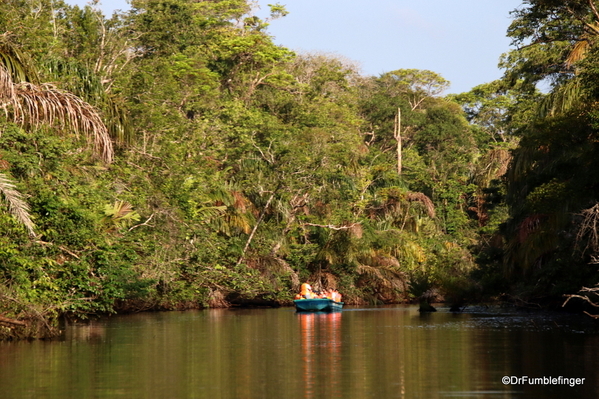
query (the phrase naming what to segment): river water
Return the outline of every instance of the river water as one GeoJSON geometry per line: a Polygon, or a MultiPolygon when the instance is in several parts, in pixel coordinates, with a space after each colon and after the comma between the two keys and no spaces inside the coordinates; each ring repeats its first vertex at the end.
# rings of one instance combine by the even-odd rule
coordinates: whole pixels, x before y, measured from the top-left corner
{"type": "Polygon", "coordinates": [[[298,314],[291,308],[267,309],[214,309],[198,311],[148,313],[113,317],[68,327],[63,338],[56,340],[0,343],[0,398],[58,398],[62,399],[111,398],[185,399],[190,398],[292,399],[297,398],[378,398],[599,398],[599,329],[592,320],[572,315],[521,312],[501,309],[475,309],[454,315],[445,309],[431,314],[420,314],[414,306],[386,306],[367,308],[349,308],[331,314],[298,314]]]}

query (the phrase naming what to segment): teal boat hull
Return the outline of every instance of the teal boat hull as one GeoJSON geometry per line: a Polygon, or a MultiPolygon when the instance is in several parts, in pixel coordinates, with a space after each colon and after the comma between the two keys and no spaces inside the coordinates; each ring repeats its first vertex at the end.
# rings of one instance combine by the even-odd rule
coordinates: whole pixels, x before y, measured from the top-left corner
{"type": "Polygon", "coordinates": [[[307,312],[330,311],[334,311],[341,310],[344,304],[343,302],[337,302],[331,299],[324,298],[322,299],[302,299],[294,300],[295,305],[297,311],[307,312]]]}

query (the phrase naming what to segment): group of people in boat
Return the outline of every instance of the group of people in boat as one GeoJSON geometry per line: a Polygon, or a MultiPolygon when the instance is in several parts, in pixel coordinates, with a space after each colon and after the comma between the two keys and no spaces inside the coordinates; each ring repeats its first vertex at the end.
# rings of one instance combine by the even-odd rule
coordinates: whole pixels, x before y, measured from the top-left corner
{"type": "Polygon", "coordinates": [[[305,283],[301,285],[300,293],[296,295],[295,299],[330,299],[337,302],[341,302],[341,294],[335,290],[325,290],[321,292],[319,291],[314,292],[312,288],[309,284],[305,283]]]}

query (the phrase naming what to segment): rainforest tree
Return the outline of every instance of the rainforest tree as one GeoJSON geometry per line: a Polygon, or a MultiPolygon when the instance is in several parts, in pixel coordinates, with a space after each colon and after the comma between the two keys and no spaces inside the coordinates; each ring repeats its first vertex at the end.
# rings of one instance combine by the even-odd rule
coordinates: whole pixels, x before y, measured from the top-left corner
{"type": "MultiPolygon", "coordinates": [[[[441,96],[450,83],[433,71],[400,69],[377,76],[362,76],[353,62],[326,54],[298,54],[274,43],[267,31],[269,21],[287,14],[283,6],[273,5],[268,20],[253,16],[251,1],[133,0],[131,11],[107,18],[92,6],[71,7],[60,1],[41,1],[35,13],[21,0],[0,4],[0,29],[36,70],[35,78],[18,78],[8,50],[3,51],[2,101],[7,112],[0,123],[0,188],[7,200],[26,199],[36,235],[35,239],[7,212],[0,212],[0,305],[5,316],[26,320],[42,314],[41,325],[51,326],[59,315],[82,317],[116,311],[187,308],[251,303],[287,304],[301,281],[310,281],[314,287],[340,289],[349,303],[430,300],[441,294],[458,304],[473,286],[467,274],[475,267],[469,249],[491,217],[492,199],[485,190],[494,190],[509,158],[508,150],[522,136],[522,147],[513,153],[536,155],[535,162],[514,161],[512,173],[521,172],[508,187],[508,193],[542,186],[519,212],[511,193],[512,218],[506,229],[531,215],[545,215],[549,196],[572,191],[568,174],[548,176],[554,169],[549,160],[541,171],[545,133],[567,128],[570,118],[527,124],[532,83],[518,72],[523,55],[505,58],[520,86],[517,90],[490,84],[460,96],[441,96]],[[59,135],[62,118],[83,135],[59,135]],[[63,97],[70,108],[62,114],[58,102],[42,103],[35,96],[56,100],[63,97]],[[55,117],[28,116],[25,110],[54,110],[55,117]],[[81,115],[103,122],[101,135],[81,115]]],[[[575,78],[590,89],[594,69],[582,66],[594,56],[590,47],[584,60],[577,60],[575,78]]],[[[560,162],[576,163],[565,154],[570,135],[563,133],[554,147],[565,152],[560,162]]],[[[575,129],[580,135],[591,134],[588,116],[579,116],[575,129]]],[[[575,161],[589,167],[590,155],[575,161]]],[[[593,249],[592,240],[585,247],[589,257],[593,249]]]]}
{"type": "Polygon", "coordinates": [[[510,217],[501,229],[504,239],[502,262],[503,271],[513,282],[512,291],[526,297],[546,297],[575,291],[582,286],[596,281],[592,232],[588,228],[592,219],[590,210],[597,202],[597,180],[588,171],[596,168],[596,82],[594,78],[597,29],[599,18],[595,2],[590,0],[566,2],[544,1],[526,1],[522,7],[514,12],[514,20],[508,31],[516,48],[503,57],[502,66],[507,70],[503,81],[520,91],[533,95],[537,85],[542,84],[550,88],[549,92],[532,113],[522,114],[527,118],[512,121],[515,134],[521,138],[518,147],[512,151],[512,160],[506,176],[506,196],[510,217]]]}

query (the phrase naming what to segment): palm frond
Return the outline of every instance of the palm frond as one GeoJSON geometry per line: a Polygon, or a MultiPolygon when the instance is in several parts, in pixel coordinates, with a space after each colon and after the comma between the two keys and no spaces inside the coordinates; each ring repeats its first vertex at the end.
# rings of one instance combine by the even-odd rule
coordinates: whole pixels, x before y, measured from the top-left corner
{"type": "Polygon", "coordinates": [[[109,122],[107,127],[110,136],[119,144],[126,143],[131,143],[133,136],[133,129],[129,117],[126,112],[125,107],[121,99],[120,101],[111,96],[107,95],[103,102],[102,108],[105,117],[109,122]]]}
{"type": "Polygon", "coordinates": [[[129,202],[117,200],[112,204],[105,205],[104,214],[105,214],[104,223],[112,227],[110,229],[118,229],[128,227],[132,225],[131,224],[140,220],[140,215],[134,210],[132,205],[129,202]]]}
{"type": "Polygon", "coordinates": [[[282,274],[288,276],[294,289],[300,288],[300,278],[296,271],[284,260],[276,256],[270,255],[266,255],[264,256],[259,256],[255,258],[246,259],[245,262],[249,266],[261,272],[262,276],[270,280],[273,284],[278,285],[277,279],[278,280],[282,274]]]}
{"type": "Polygon", "coordinates": [[[14,90],[14,83],[12,79],[11,75],[7,68],[2,64],[0,62],[0,101],[3,103],[12,101],[15,95],[14,90]]]}
{"type": "Polygon", "coordinates": [[[199,208],[195,210],[195,216],[204,221],[207,222],[215,218],[223,216],[226,213],[227,207],[225,204],[220,206],[204,206],[199,208]]]}
{"type": "Polygon", "coordinates": [[[566,59],[565,64],[567,68],[573,67],[572,65],[581,60],[585,58],[588,51],[591,46],[590,42],[586,37],[581,40],[576,42],[576,43],[566,59]]]}
{"type": "Polygon", "coordinates": [[[505,245],[504,268],[506,275],[512,275],[518,271],[525,272],[532,270],[535,267],[540,268],[550,257],[551,253],[555,251],[558,247],[559,235],[555,232],[566,229],[570,219],[568,214],[562,209],[557,212],[545,215],[537,214],[526,217],[517,224],[513,226],[513,236],[508,239],[505,245]]]}
{"type": "Polygon", "coordinates": [[[115,219],[125,218],[126,217],[133,212],[133,208],[131,204],[125,201],[120,201],[116,200],[113,204],[106,204],[104,214],[115,219]]]}
{"type": "Polygon", "coordinates": [[[422,193],[418,192],[409,192],[406,198],[410,201],[414,201],[419,202],[424,205],[426,213],[430,218],[435,219],[435,209],[434,205],[432,201],[429,197],[422,193]]]}
{"type": "Polygon", "coordinates": [[[12,43],[7,32],[3,34],[0,37],[0,63],[7,71],[13,82],[22,82],[26,81],[34,83],[39,83],[39,78],[35,68],[32,67],[25,54],[19,50],[18,46],[12,43]]]}
{"type": "Polygon", "coordinates": [[[37,128],[41,123],[56,127],[57,122],[65,123],[78,133],[83,133],[91,144],[94,152],[106,163],[112,162],[114,152],[111,140],[106,127],[102,121],[96,109],[89,104],[73,94],[58,89],[49,84],[37,85],[26,82],[15,84],[15,95],[11,102],[14,121],[24,126],[37,128]]]}
{"type": "Polygon", "coordinates": [[[367,261],[369,262],[359,263],[357,266],[356,271],[360,274],[362,278],[366,278],[369,286],[377,287],[380,291],[382,289],[389,290],[394,290],[403,292],[407,291],[407,281],[408,277],[406,273],[400,270],[399,263],[395,258],[378,254],[377,254],[367,261]]]}
{"type": "Polygon", "coordinates": [[[25,55],[18,50],[17,46],[11,43],[6,33],[0,36],[0,100],[7,116],[11,116],[15,122],[28,127],[38,127],[42,124],[47,124],[54,127],[60,127],[65,123],[78,133],[83,133],[92,145],[94,151],[105,163],[111,163],[113,156],[113,148],[108,130],[99,115],[98,111],[88,103],[71,93],[60,90],[48,84],[38,85],[39,79],[35,71],[26,60],[25,55]]]}
{"type": "Polygon", "coordinates": [[[427,255],[425,249],[421,246],[413,239],[405,239],[402,243],[396,250],[396,256],[399,260],[404,270],[412,271],[418,268],[427,261],[427,255]]]}
{"type": "Polygon", "coordinates": [[[491,181],[504,175],[507,171],[512,158],[512,154],[508,149],[502,148],[495,148],[488,151],[484,156],[479,159],[475,173],[474,179],[477,185],[484,188],[488,187],[491,181]]]}
{"type": "Polygon", "coordinates": [[[224,220],[230,232],[237,232],[239,231],[248,234],[252,231],[251,221],[248,214],[234,212],[236,213],[225,214],[224,220]]]}
{"type": "Polygon", "coordinates": [[[48,72],[48,77],[54,80],[67,81],[66,85],[63,88],[100,108],[107,121],[107,126],[110,136],[118,143],[130,143],[133,135],[133,130],[123,104],[123,100],[108,92],[105,88],[101,78],[89,68],[76,61],[53,58],[43,63],[44,70],[48,72]]]}
{"type": "Polygon", "coordinates": [[[10,179],[4,174],[0,172],[0,191],[3,195],[5,200],[8,205],[10,213],[20,222],[25,226],[31,236],[35,237],[34,224],[29,213],[29,205],[24,201],[21,193],[16,188],[10,179]]]}
{"type": "Polygon", "coordinates": [[[543,98],[537,109],[537,118],[541,119],[550,116],[554,116],[563,114],[583,104],[583,89],[579,78],[573,78],[555,89],[549,94],[543,98]]]}

